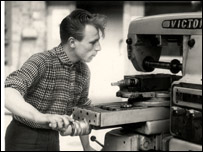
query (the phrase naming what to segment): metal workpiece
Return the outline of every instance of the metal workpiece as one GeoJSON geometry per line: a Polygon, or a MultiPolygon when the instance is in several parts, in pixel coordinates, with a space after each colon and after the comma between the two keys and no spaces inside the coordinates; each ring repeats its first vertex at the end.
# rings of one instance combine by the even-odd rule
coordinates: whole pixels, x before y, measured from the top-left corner
{"type": "Polygon", "coordinates": [[[138,84],[138,79],[134,78],[130,79],[127,79],[121,80],[117,82],[111,83],[112,86],[136,86],[137,82],[138,84]]]}
{"type": "Polygon", "coordinates": [[[182,77],[180,76],[173,75],[167,74],[147,74],[143,75],[128,75],[124,76],[124,79],[113,85],[119,85],[120,90],[116,93],[117,98],[118,97],[129,98],[136,98],[140,96],[145,97],[157,97],[161,95],[169,95],[169,91],[172,83],[175,81],[180,79],[182,77]],[[136,81],[136,83],[131,83],[133,82],[132,80],[136,81]],[[128,83],[130,85],[122,85],[128,83]]]}
{"type": "Polygon", "coordinates": [[[74,107],[73,110],[73,118],[79,120],[81,120],[86,119],[89,124],[93,126],[98,128],[111,127],[120,125],[133,123],[142,122],[153,120],[159,120],[168,119],[169,117],[169,108],[167,107],[147,107],[143,106],[126,108],[121,108],[121,106],[127,102],[120,102],[116,103],[112,103],[108,105],[99,105],[92,107],[85,108],[83,107],[74,107]],[[104,107],[110,107],[109,109],[104,107]],[[110,110],[114,108],[115,110],[110,110]]]}

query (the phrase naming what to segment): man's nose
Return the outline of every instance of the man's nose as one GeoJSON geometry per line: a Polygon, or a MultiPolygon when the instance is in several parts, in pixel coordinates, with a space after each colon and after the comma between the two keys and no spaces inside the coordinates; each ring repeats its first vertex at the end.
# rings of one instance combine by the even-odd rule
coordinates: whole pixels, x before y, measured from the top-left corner
{"type": "Polygon", "coordinates": [[[101,46],[99,42],[97,42],[95,46],[95,51],[100,51],[101,50],[101,46]]]}

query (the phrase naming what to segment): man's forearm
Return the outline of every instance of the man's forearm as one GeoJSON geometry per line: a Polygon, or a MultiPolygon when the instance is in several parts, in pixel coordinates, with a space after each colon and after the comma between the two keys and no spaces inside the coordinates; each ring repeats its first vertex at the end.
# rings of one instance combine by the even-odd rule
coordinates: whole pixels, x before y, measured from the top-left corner
{"type": "Polygon", "coordinates": [[[41,124],[46,124],[48,121],[45,114],[40,113],[37,109],[28,103],[24,101],[23,97],[21,95],[16,89],[10,88],[5,88],[5,99],[6,99],[5,103],[5,107],[14,114],[24,118],[35,122],[41,124]]]}
{"type": "Polygon", "coordinates": [[[5,107],[14,114],[26,119],[34,122],[38,124],[43,125],[43,127],[50,128],[50,129],[59,130],[59,131],[65,127],[65,128],[69,125],[69,121],[73,121],[71,120],[73,119],[66,115],[52,114],[44,114],[40,112],[34,107],[30,104],[26,102],[25,101],[21,95],[16,89],[10,88],[5,88],[6,98],[5,107]]]}

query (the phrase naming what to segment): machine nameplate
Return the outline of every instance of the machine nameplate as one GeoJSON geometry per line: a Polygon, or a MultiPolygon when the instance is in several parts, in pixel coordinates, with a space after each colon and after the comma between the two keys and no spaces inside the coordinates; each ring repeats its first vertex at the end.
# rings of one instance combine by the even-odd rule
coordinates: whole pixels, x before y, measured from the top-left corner
{"type": "Polygon", "coordinates": [[[163,28],[167,28],[182,29],[202,29],[202,18],[190,18],[186,19],[181,19],[165,20],[163,21],[162,26],[163,28]]]}
{"type": "Polygon", "coordinates": [[[192,107],[198,109],[202,109],[202,90],[195,89],[189,88],[178,87],[174,87],[173,90],[174,91],[173,100],[174,104],[182,106],[190,107],[190,108],[192,107]]]}

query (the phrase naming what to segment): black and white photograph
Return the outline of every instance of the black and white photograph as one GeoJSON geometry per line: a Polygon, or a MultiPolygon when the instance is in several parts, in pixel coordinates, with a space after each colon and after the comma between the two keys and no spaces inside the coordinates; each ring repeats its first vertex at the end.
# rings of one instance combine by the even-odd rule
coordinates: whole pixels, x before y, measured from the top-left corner
{"type": "Polygon", "coordinates": [[[1,1],[1,151],[202,151],[202,1],[1,1]]]}

